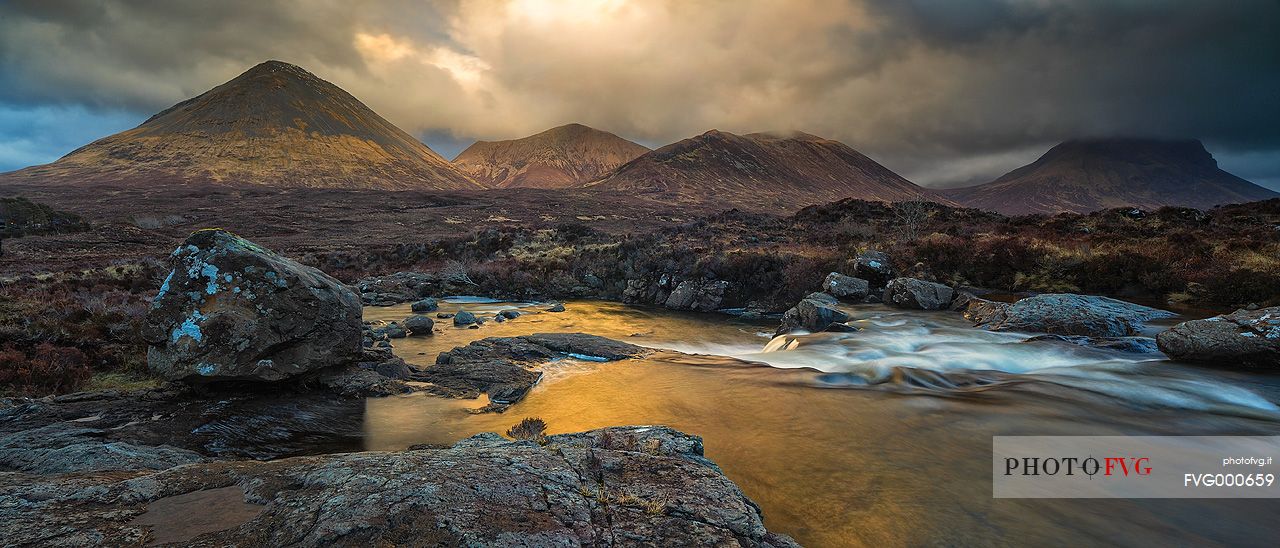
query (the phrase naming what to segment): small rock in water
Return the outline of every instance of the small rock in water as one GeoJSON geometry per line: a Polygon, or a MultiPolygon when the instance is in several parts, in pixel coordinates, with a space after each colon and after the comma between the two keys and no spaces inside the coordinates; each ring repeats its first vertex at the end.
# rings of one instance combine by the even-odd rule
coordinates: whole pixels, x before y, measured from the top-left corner
{"type": "Polygon", "coordinates": [[[436,314],[436,317],[440,319],[444,319],[453,318],[455,314],[449,313],[447,313],[441,312],[436,314]]]}
{"type": "Polygon", "coordinates": [[[501,323],[506,321],[505,317],[499,314],[494,316],[494,321],[498,323],[501,323]]]}
{"type": "Polygon", "coordinates": [[[829,332],[856,332],[860,330],[858,327],[841,322],[836,322],[829,325],[824,331],[829,332]]]}
{"type": "Polygon", "coordinates": [[[393,339],[400,338],[404,338],[408,336],[408,333],[404,327],[395,322],[391,322],[380,330],[389,338],[393,339]]]}
{"type": "Polygon", "coordinates": [[[453,321],[455,326],[471,325],[476,323],[477,320],[475,316],[470,312],[464,310],[456,313],[453,317],[453,321]]]}
{"type": "Polygon", "coordinates": [[[408,330],[410,335],[432,335],[435,322],[429,317],[422,315],[415,315],[404,320],[404,325],[408,330]]]}
{"type": "Polygon", "coordinates": [[[439,306],[435,298],[426,298],[412,303],[411,308],[412,312],[428,312],[437,310],[439,306]]]}
{"type": "Polygon", "coordinates": [[[847,314],[836,308],[836,299],[824,293],[814,293],[807,296],[793,307],[785,312],[781,324],[775,334],[780,335],[803,329],[810,332],[819,332],[827,329],[835,323],[844,322],[849,319],[847,314]]]}
{"type": "Polygon", "coordinates": [[[564,312],[565,308],[562,303],[558,303],[545,310],[548,312],[564,312]]]}
{"type": "Polygon", "coordinates": [[[508,309],[500,311],[498,315],[507,319],[514,319],[520,316],[522,314],[518,311],[513,309],[508,309]]]}

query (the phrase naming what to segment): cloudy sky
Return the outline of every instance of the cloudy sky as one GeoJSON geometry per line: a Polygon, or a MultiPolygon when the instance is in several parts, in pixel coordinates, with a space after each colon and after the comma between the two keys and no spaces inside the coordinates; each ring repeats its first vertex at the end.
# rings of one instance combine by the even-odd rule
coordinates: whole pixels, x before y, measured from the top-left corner
{"type": "Polygon", "coordinates": [[[269,58],[295,63],[349,91],[380,113],[450,158],[474,139],[515,138],[568,122],[582,122],[655,147],[714,128],[736,132],[797,129],[844,141],[922,185],[939,186],[983,182],[1033,159],[1059,140],[1097,136],[1195,137],[1203,140],[1226,170],[1280,190],[1280,3],[1275,0],[846,0],[438,0],[177,1],[173,0],[0,0],[0,171],[50,161],[91,140],[138,124],[154,112],[206,90],[269,58]]]}

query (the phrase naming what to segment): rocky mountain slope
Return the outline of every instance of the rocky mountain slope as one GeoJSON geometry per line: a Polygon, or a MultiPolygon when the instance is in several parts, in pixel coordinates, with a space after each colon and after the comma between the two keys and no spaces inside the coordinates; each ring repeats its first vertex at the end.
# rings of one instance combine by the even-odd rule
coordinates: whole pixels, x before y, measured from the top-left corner
{"type": "Polygon", "coordinates": [[[207,92],[162,111],[135,128],[97,140],[50,164],[31,167],[5,175],[4,179],[45,181],[55,183],[149,185],[178,182],[222,182],[297,187],[454,190],[480,188],[476,183],[415,138],[384,119],[342,89],[292,64],[269,60],[207,92]]]}
{"type": "Polygon", "coordinates": [[[713,130],[658,149],[632,160],[604,178],[588,183],[588,187],[603,191],[634,194],[673,203],[709,202],[751,210],[794,210],[804,206],[851,198],[892,202],[911,200],[947,201],[931,191],[918,186],[840,142],[802,133],[779,134],[757,133],[742,135],[713,130]]]}
{"type": "Polygon", "coordinates": [[[500,141],[478,141],[454,158],[454,165],[484,185],[493,188],[529,187],[538,188],[561,188],[577,186],[605,175],[621,165],[649,151],[648,148],[610,133],[578,124],[568,124],[520,139],[500,141]]]}
{"type": "Polygon", "coordinates": [[[1165,206],[1180,206],[1207,209],[1217,205],[1264,200],[1280,195],[1220,169],[1212,156],[1198,140],[1101,139],[1069,141],[1055,146],[1033,163],[1015,170],[987,184],[945,191],[946,195],[963,205],[1010,214],[1074,212],[1083,213],[1117,207],[1134,206],[1150,210],[1165,206]]]}

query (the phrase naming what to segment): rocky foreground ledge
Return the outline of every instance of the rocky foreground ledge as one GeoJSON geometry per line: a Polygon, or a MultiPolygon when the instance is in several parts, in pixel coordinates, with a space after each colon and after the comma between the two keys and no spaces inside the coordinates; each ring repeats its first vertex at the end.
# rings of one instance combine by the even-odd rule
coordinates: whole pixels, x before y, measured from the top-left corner
{"type": "Polygon", "coordinates": [[[367,546],[371,545],[540,546],[680,545],[685,546],[797,546],[791,538],[766,531],[758,508],[703,455],[702,439],[664,427],[628,426],[548,437],[544,445],[483,434],[462,441],[450,448],[301,457],[269,461],[200,462],[157,471],[127,471],[41,475],[0,472],[0,536],[6,544],[56,546],[179,544],[187,546],[367,546]]]}

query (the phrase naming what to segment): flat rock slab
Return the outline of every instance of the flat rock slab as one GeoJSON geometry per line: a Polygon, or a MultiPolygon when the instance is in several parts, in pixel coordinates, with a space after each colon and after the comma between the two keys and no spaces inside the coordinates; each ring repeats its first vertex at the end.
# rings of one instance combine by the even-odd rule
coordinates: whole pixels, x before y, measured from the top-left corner
{"type": "Polygon", "coordinates": [[[584,359],[590,361],[612,361],[643,357],[653,352],[649,349],[593,335],[579,334],[544,333],[518,337],[482,339],[440,354],[435,364],[425,368],[410,378],[433,384],[435,394],[453,397],[476,397],[483,393],[499,406],[509,405],[522,399],[540,378],[539,367],[548,362],[565,358],[584,359]]]}
{"type": "Polygon", "coordinates": [[[615,427],[577,434],[551,436],[545,446],[483,434],[444,449],[344,454],[279,460],[199,463],[162,471],[44,476],[0,473],[0,538],[17,545],[66,546],[140,546],[159,541],[194,546],[464,546],[797,546],[789,537],[768,532],[757,507],[703,455],[701,439],[664,427],[615,427]],[[207,513],[180,524],[183,514],[207,513]]]}
{"type": "Polygon", "coordinates": [[[1175,317],[1175,313],[1105,297],[1067,294],[1044,294],[1022,299],[1004,308],[1002,314],[996,314],[986,326],[993,331],[1014,331],[1097,337],[1121,337],[1139,335],[1147,322],[1153,319],[1175,317]]]}
{"type": "Polygon", "coordinates": [[[104,391],[38,399],[0,409],[0,470],[41,474],[117,470],[161,469],[218,458],[249,458],[264,459],[360,449],[363,436],[364,399],[341,397],[327,391],[199,394],[192,391],[152,390],[131,392],[104,391]]]}

